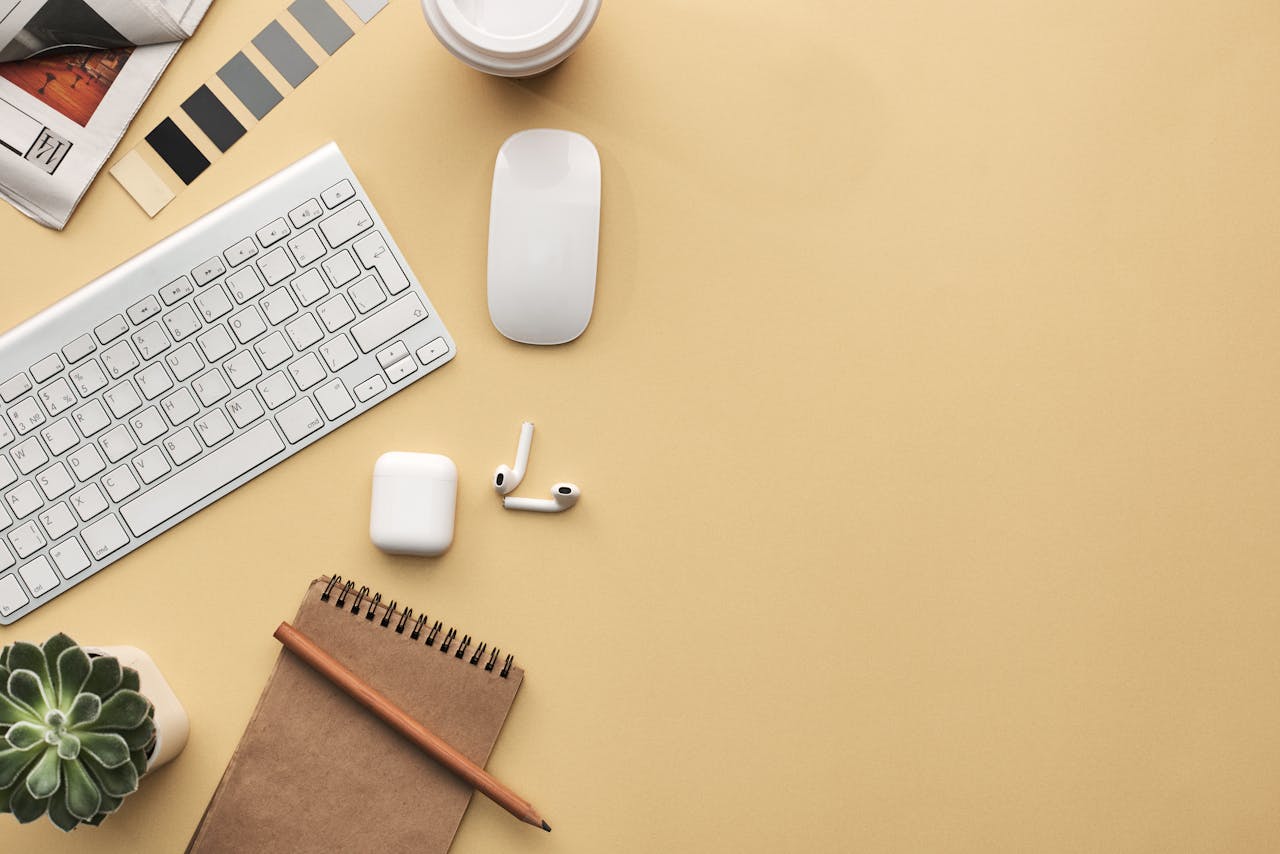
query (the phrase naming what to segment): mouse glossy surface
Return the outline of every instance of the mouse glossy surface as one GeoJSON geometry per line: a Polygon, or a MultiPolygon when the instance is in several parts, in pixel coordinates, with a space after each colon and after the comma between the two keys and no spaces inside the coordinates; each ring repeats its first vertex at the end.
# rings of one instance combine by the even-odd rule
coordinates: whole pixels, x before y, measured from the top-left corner
{"type": "Polygon", "coordinates": [[[590,319],[594,302],[598,253],[601,183],[599,156],[593,144],[582,135],[562,130],[538,129],[515,133],[500,149],[496,162],[490,216],[488,271],[488,299],[491,321],[504,336],[523,343],[549,345],[569,342],[583,333],[590,319]]]}

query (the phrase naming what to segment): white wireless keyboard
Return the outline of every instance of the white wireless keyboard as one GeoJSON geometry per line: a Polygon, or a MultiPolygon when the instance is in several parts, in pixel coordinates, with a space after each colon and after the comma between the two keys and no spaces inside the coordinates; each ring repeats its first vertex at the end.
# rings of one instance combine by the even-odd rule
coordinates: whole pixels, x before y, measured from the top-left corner
{"type": "Polygon", "coordinates": [[[0,337],[0,624],[10,624],[453,358],[455,345],[337,146],[332,142],[0,337]]]}

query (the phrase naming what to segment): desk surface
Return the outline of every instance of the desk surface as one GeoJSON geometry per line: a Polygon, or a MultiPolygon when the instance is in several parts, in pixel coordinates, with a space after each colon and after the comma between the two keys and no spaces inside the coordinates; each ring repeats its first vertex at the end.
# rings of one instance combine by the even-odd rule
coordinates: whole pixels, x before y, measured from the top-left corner
{"type": "MultiPolygon", "coordinates": [[[[85,642],[130,643],[151,650],[191,712],[191,745],[102,828],[63,839],[53,829],[0,823],[0,847],[47,851],[174,852],[186,841],[235,746],[279,648],[270,635],[316,574],[336,569],[516,650],[529,675],[490,766],[545,811],[556,832],[537,834],[481,799],[470,807],[455,852],[1273,850],[1279,845],[1280,593],[1280,296],[1279,21],[1273,0],[1140,3],[798,3],[784,15],[745,14],[741,2],[610,2],[582,51],[551,76],[520,84],[472,74],[437,47],[412,0],[400,0],[153,222],[104,176],[61,235],[0,209],[0,323],[15,323],[332,137],[343,147],[460,344],[457,361],[7,631],[3,641],[66,630],[85,642]],[[488,195],[494,153],[507,134],[535,125],[586,132],[602,152],[606,192],[598,312],[584,338],[567,348],[534,349],[506,342],[489,326],[484,293],[488,195]],[[393,449],[447,452],[463,472],[456,547],[438,561],[386,558],[366,538],[369,471],[377,454],[393,449]],[[574,512],[556,517],[503,513],[485,486],[493,466],[510,458],[521,418],[538,422],[528,490],[571,478],[585,491],[574,512]]],[[[182,50],[124,143],[130,146],[270,16],[260,2],[218,0],[195,39],[182,50]]]]}

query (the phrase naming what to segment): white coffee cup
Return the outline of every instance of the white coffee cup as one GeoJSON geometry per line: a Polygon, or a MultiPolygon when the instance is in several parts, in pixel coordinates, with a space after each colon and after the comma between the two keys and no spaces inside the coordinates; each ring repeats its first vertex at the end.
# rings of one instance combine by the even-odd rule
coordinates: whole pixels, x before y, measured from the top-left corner
{"type": "Polygon", "coordinates": [[[463,62],[480,71],[504,77],[527,77],[542,73],[560,63],[572,53],[586,36],[599,13],[602,0],[421,0],[428,24],[445,47],[463,62]]]}

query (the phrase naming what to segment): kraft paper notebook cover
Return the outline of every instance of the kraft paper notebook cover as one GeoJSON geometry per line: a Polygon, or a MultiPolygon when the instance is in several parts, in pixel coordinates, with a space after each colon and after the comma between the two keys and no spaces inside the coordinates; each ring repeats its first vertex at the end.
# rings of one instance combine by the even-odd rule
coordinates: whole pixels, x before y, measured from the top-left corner
{"type": "MultiPolygon", "coordinates": [[[[403,850],[426,854],[448,851],[473,791],[469,787],[290,653],[282,652],[244,734],[187,849],[193,853],[260,851],[329,852],[403,850]]],[[[345,581],[324,578],[313,581],[294,621],[294,626],[455,748],[482,766],[486,763],[522,681],[524,670],[465,634],[345,581]]]]}

